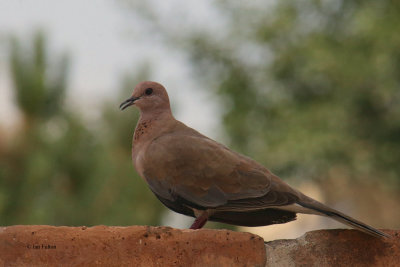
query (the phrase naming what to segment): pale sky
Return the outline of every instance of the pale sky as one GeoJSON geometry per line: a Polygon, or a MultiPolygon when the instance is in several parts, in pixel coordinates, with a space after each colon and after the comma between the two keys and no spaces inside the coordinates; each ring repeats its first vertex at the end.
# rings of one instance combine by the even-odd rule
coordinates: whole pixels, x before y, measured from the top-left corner
{"type": "MultiPolygon", "coordinates": [[[[126,72],[135,73],[142,62],[148,61],[154,69],[151,79],[163,83],[169,92],[175,112],[177,118],[206,134],[216,137],[219,117],[218,107],[210,94],[204,90],[190,77],[191,73],[183,56],[178,51],[173,51],[157,41],[132,11],[124,5],[124,1],[107,0],[85,1],[72,0],[66,1],[40,0],[0,0],[0,125],[10,125],[18,119],[18,114],[12,102],[11,84],[7,71],[8,51],[6,41],[10,33],[29,42],[34,31],[42,28],[47,33],[51,55],[56,55],[66,51],[71,54],[72,62],[68,95],[68,104],[84,112],[90,118],[97,117],[96,109],[86,109],[86,105],[96,106],[106,98],[110,98],[115,90],[119,88],[122,74],[126,72]]],[[[194,26],[202,24],[206,17],[212,15],[210,11],[210,1],[190,2],[173,0],[175,1],[152,1],[155,10],[163,15],[163,20],[171,22],[171,27],[179,26],[173,18],[177,14],[175,10],[185,10],[194,26]]],[[[116,101],[116,109],[120,102],[116,101]]]]}

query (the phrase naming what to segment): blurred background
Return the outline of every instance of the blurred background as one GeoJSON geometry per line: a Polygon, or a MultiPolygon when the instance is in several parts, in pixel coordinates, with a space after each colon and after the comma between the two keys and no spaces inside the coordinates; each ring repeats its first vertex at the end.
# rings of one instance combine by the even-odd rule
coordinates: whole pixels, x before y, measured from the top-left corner
{"type": "MultiPolygon", "coordinates": [[[[232,1],[148,1],[122,0],[76,1],[27,0],[13,1],[0,0],[0,225],[33,224],[68,225],[166,225],[183,228],[188,227],[193,219],[170,212],[162,206],[135,172],[131,162],[131,138],[139,114],[134,108],[121,113],[117,106],[130,95],[137,82],[148,79],[163,83],[169,92],[175,116],[190,126],[228,146],[257,160],[293,186],[327,204],[378,228],[400,228],[400,4],[395,1],[232,1]]],[[[299,220],[283,225],[234,229],[261,234],[266,240],[297,237],[308,231],[323,228],[344,228],[341,224],[317,216],[299,215],[299,220]]],[[[226,225],[208,223],[207,227],[233,228],[226,225]]]]}

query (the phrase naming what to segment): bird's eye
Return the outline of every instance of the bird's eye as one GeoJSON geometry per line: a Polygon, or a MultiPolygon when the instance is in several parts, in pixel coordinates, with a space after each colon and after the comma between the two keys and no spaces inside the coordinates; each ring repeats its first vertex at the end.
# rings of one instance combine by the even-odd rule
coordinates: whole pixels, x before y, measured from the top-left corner
{"type": "Polygon", "coordinates": [[[145,94],[147,95],[151,95],[153,93],[153,89],[152,88],[148,88],[145,90],[145,94]]]}

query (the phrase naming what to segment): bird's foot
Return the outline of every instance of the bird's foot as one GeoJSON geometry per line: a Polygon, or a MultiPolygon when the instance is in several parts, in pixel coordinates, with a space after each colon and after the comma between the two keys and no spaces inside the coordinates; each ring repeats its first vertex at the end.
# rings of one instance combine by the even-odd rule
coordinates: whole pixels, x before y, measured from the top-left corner
{"type": "Polygon", "coordinates": [[[207,211],[204,211],[200,216],[196,218],[193,224],[191,225],[190,229],[201,229],[206,223],[208,219],[208,215],[209,216],[207,211]]]}

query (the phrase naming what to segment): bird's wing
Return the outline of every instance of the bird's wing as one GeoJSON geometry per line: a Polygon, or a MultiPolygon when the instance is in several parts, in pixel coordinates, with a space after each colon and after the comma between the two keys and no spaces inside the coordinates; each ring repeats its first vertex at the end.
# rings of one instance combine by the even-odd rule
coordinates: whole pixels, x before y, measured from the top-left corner
{"type": "Polygon", "coordinates": [[[214,208],[223,207],[227,209],[254,209],[275,206],[287,205],[294,202],[291,188],[258,163],[248,158],[230,150],[222,145],[210,139],[201,136],[182,134],[167,134],[156,139],[149,145],[144,156],[144,176],[153,192],[162,197],[174,201],[179,198],[203,208],[214,208]]]}

